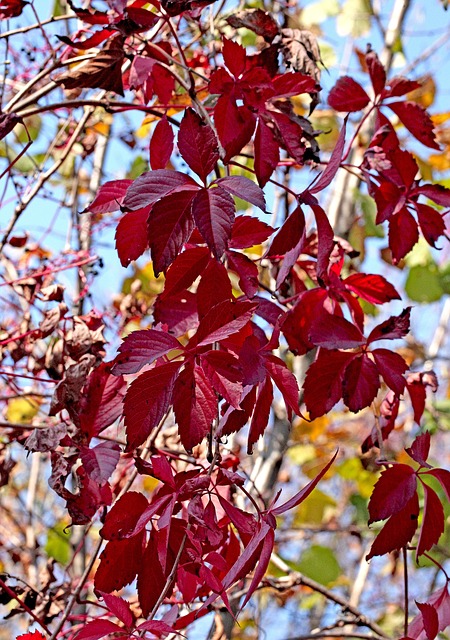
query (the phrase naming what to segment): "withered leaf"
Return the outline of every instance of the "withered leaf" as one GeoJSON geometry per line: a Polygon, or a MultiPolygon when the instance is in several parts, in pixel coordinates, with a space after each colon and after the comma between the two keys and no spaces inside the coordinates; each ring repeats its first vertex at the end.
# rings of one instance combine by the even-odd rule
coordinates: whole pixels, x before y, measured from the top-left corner
{"type": "Polygon", "coordinates": [[[122,64],[124,60],[123,41],[122,37],[117,37],[109,42],[105,48],[97,54],[94,58],[86,60],[73,69],[61,75],[55,79],[55,82],[63,85],[65,89],[96,88],[112,91],[122,96],[124,95],[122,76],[122,64]]]}
{"type": "Polygon", "coordinates": [[[25,441],[24,445],[27,450],[33,452],[47,452],[55,449],[58,445],[60,441],[67,433],[67,429],[65,425],[61,423],[61,424],[50,427],[45,429],[41,428],[34,429],[25,441]]]}
{"type": "Polygon", "coordinates": [[[253,10],[248,10],[237,12],[227,18],[228,24],[233,27],[236,28],[244,27],[252,31],[256,34],[263,37],[267,42],[271,43],[279,34],[279,29],[278,25],[272,16],[261,9],[257,9],[253,10]]]}
{"type": "Polygon", "coordinates": [[[286,65],[294,70],[312,76],[318,84],[320,81],[321,72],[318,66],[318,62],[322,62],[318,43],[316,38],[313,33],[307,30],[293,29],[287,28],[281,30],[281,51],[286,65]]]}

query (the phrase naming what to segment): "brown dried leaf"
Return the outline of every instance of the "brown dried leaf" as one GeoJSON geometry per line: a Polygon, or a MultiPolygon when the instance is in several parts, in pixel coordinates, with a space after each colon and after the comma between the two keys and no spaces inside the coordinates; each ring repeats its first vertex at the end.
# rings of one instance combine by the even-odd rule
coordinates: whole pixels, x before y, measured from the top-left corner
{"type": "Polygon", "coordinates": [[[263,37],[267,42],[271,43],[279,34],[279,29],[278,25],[272,16],[260,9],[239,11],[226,19],[229,25],[235,28],[244,27],[252,31],[256,34],[263,37]]]}
{"type": "Polygon", "coordinates": [[[65,89],[96,88],[112,91],[122,96],[124,95],[122,76],[122,64],[124,60],[123,41],[121,36],[109,41],[105,48],[97,54],[95,58],[86,60],[74,68],[56,78],[55,82],[63,85],[65,89]]]}
{"type": "Polygon", "coordinates": [[[47,452],[53,450],[58,446],[60,441],[67,433],[67,429],[64,424],[60,424],[45,429],[39,428],[33,430],[24,443],[25,448],[29,451],[36,452],[47,452]]]}
{"type": "Polygon", "coordinates": [[[318,43],[316,38],[313,33],[307,30],[293,29],[287,28],[281,30],[281,51],[285,62],[287,66],[295,71],[300,72],[313,77],[317,83],[320,83],[321,72],[318,66],[318,62],[322,62],[318,43]]]}

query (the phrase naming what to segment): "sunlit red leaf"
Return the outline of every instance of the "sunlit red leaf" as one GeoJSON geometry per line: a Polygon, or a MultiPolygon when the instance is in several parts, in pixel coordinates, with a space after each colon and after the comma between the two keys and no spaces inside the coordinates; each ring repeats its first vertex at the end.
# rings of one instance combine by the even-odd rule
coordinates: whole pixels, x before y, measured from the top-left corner
{"type": "Polygon", "coordinates": [[[94,583],[96,590],[103,591],[109,593],[114,590],[118,590],[130,583],[134,580],[142,564],[144,532],[131,538],[120,540],[112,540],[108,542],[100,557],[100,563],[95,574],[94,583]]]}
{"type": "Polygon", "coordinates": [[[116,540],[125,537],[129,532],[133,530],[137,522],[142,514],[148,506],[148,501],[142,493],[133,491],[129,491],[118,499],[105,518],[105,522],[99,534],[106,540],[116,540]]]}
{"type": "Polygon", "coordinates": [[[444,510],[441,501],[435,491],[423,482],[422,482],[425,498],[423,512],[423,517],[416,552],[416,560],[424,553],[432,548],[438,541],[445,528],[444,510]]]}
{"type": "MultiPolygon", "coordinates": [[[[111,634],[123,631],[123,628],[109,620],[102,619],[100,620],[95,620],[85,624],[82,630],[76,634],[75,639],[78,640],[99,640],[106,637],[111,634]]],[[[31,634],[29,639],[31,640],[31,634]]]]}
{"type": "Polygon", "coordinates": [[[92,437],[97,435],[104,429],[110,425],[120,416],[122,409],[122,402],[125,395],[126,385],[122,376],[116,376],[111,374],[111,363],[103,363],[95,369],[89,376],[85,384],[80,402],[80,409],[79,413],[81,430],[85,433],[92,437]]]}
{"type": "Polygon", "coordinates": [[[245,70],[247,57],[245,48],[237,43],[227,38],[223,37],[221,42],[223,43],[222,50],[223,59],[226,66],[233,76],[237,79],[245,70]]]}
{"type": "Polygon", "coordinates": [[[262,187],[267,183],[278,164],[279,158],[279,146],[271,129],[259,118],[254,141],[255,157],[255,171],[260,187],[262,187]]]}
{"type": "MultiPolygon", "coordinates": [[[[438,631],[444,631],[450,623],[450,597],[447,584],[444,587],[433,593],[426,603],[434,608],[437,613],[438,619],[438,631]]],[[[428,640],[428,632],[434,632],[435,626],[433,619],[434,617],[429,610],[425,613],[426,619],[425,621],[421,608],[419,615],[415,617],[408,627],[408,636],[416,640],[428,640]]]]}
{"type": "Polygon", "coordinates": [[[320,349],[315,361],[308,369],[303,386],[304,392],[303,398],[311,418],[313,420],[327,413],[342,398],[342,386],[346,368],[355,356],[351,353],[338,351],[328,351],[320,349]]]}
{"type": "Polygon", "coordinates": [[[96,214],[118,211],[124,199],[128,189],[133,182],[131,179],[123,179],[121,180],[115,180],[104,183],[99,189],[96,196],[90,205],[88,205],[82,213],[89,212],[96,214]]]}
{"type": "Polygon", "coordinates": [[[359,273],[355,273],[345,278],[345,287],[355,293],[360,297],[373,304],[382,304],[395,299],[401,299],[401,297],[393,285],[386,280],[383,276],[379,275],[359,273]]]}
{"type": "Polygon", "coordinates": [[[271,406],[273,399],[273,386],[269,376],[266,376],[265,380],[259,385],[253,413],[250,424],[248,437],[247,452],[251,455],[253,448],[253,446],[263,434],[268,424],[271,406]]]}
{"type": "Polygon", "coordinates": [[[113,442],[102,442],[92,448],[83,448],[80,452],[80,457],[86,471],[93,481],[101,485],[105,484],[109,479],[117,466],[120,456],[120,448],[118,444],[113,442]]]}
{"type": "Polygon", "coordinates": [[[247,324],[258,304],[247,301],[240,301],[234,302],[225,301],[225,302],[215,305],[203,319],[194,338],[196,346],[208,345],[225,339],[238,331],[247,324]]]}
{"type": "Polygon", "coordinates": [[[414,469],[408,465],[402,464],[395,464],[383,471],[375,486],[368,505],[369,513],[370,517],[369,524],[379,520],[383,520],[403,510],[416,493],[417,481],[414,469]]]}
{"type": "Polygon", "coordinates": [[[127,267],[131,261],[136,260],[143,254],[148,247],[147,226],[147,221],[149,216],[150,206],[130,212],[124,215],[121,219],[116,229],[115,237],[116,249],[121,263],[123,267],[127,267]]]}
{"type": "Polygon", "coordinates": [[[119,348],[119,352],[115,359],[112,370],[115,375],[137,373],[143,366],[148,365],[173,350],[183,350],[182,346],[174,336],[168,333],[151,329],[131,332],[125,339],[119,348]]]}
{"type": "Polygon", "coordinates": [[[403,101],[401,102],[392,102],[387,105],[397,116],[403,124],[418,141],[430,148],[438,150],[440,149],[439,145],[436,141],[433,122],[427,112],[421,106],[414,102],[403,101]]]}
{"type": "Polygon", "coordinates": [[[195,222],[198,227],[208,246],[217,258],[220,258],[226,250],[231,233],[235,212],[235,206],[232,197],[221,187],[209,189],[202,189],[196,196],[192,204],[192,211],[195,222]]]}
{"type": "Polygon", "coordinates": [[[411,458],[417,462],[422,466],[428,467],[427,460],[429,454],[431,438],[428,431],[424,433],[417,436],[413,442],[411,447],[405,450],[411,458]]]}
{"type": "Polygon", "coordinates": [[[343,382],[343,398],[345,403],[352,412],[357,412],[370,405],[377,394],[380,387],[379,375],[377,367],[365,353],[360,356],[354,358],[347,368],[343,382]]]}
{"type": "Polygon", "coordinates": [[[330,92],[328,98],[328,102],[331,107],[337,111],[346,112],[354,112],[365,108],[370,103],[370,98],[360,84],[352,78],[348,76],[344,76],[339,79],[330,92]]]}
{"type": "Polygon", "coordinates": [[[165,169],[169,161],[172,154],[174,143],[174,134],[171,126],[165,116],[157,123],[150,142],[150,163],[153,170],[161,169],[165,169]]]}
{"type": "Polygon", "coordinates": [[[441,213],[432,207],[421,203],[416,203],[415,207],[417,212],[419,224],[424,237],[431,246],[436,247],[436,241],[445,234],[445,224],[444,219],[441,213]]]}
{"type": "Polygon", "coordinates": [[[265,241],[270,236],[273,231],[272,227],[260,220],[250,216],[242,215],[236,217],[233,225],[231,238],[229,243],[229,247],[235,249],[243,249],[257,245],[265,241]]]}
{"type": "Polygon", "coordinates": [[[181,122],[178,137],[178,148],[183,158],[191,169],[205,182],[206,178],[213,169],[219,158],[218,143],[214,132],[209,125],[202,120],[198,114],[191,109],[187,109],[181,122]]]}
{"type": "Polygon", "coordinates": [[[158,169],[153,171],[144,173],[135,180],[128,189],[125,197],[123,203],[124,208],[132,211],[143,208],[155,203],[162,198],[179,191],[191,190],[196,191],[200,187],[188,176],[178,171],[158,169]]]}
{"type": "Polygon", "coordinates": [[[375,556],[383,555],[392,551],[398,550],[407,545],[412,539],[417,528],[419,512],[419,504],[417,492],[416,492],[403,509],[391,516],[377,536],[366,558],[368,560],[375,556]]]}
{"type": "Polygon", "coordinates": [[[416,604],[422,616],[423,625],[427,640],[433,640],[437,635],[439,631],[439,619],[437,609],[432,605],[428,603],[420,603],[416,601],[416,604]]]}

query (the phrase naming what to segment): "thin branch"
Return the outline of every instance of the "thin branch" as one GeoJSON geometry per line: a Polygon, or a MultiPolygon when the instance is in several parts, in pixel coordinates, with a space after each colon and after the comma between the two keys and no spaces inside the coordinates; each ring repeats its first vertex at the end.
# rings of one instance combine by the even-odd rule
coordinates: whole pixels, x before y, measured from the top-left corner
{"type": "Polygon", "coordinates": [[[55,22],[65,20],[73,19],[76,17],[73,13],[60,16],[53,16],[47,19],[34,24],[7,31],[0,35],[0,40],[3,39],[8,38],[17,34],[26,33],[32,30],[38,29],[45,25],[55,22]]]}
{"type": "Polygon", "coordinates": [[[406,546],[402,548],[403,556],[404,581],[404,637],[406,638],[408,635],[408,629],[409,607],[409,602],[408,579],[407,554],[407,550],[406,546]]]}

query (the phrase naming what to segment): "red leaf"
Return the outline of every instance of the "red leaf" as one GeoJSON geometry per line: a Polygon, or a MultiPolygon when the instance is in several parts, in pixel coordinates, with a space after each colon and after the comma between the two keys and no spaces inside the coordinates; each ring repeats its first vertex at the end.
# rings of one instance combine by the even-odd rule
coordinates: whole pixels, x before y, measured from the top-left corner
{"type": "MultiPolygon", "coordinates": [[[[35,631],[24,634],[17,636],[16,640],[46,640],[45,636],[41,633],[39,631],[35,630],[35,631]]],[[[0,13],[0,18],[1,16],[1,11],[0,13]]]]}
{"type": "Polygon", "coordinates": [[[314,194],[319,192],[326,188],[333,180],[340,166],[344,150],[347,119],[345,117],[338,139],[325,169],[320,176],[317,182],[313,183],[312,187],[308,189],[311,194],[314,194]]]}
{"type": "Polygon", "coordinates": [[[142,374],[131,384],[125,397],[123,411],[127,437],[127,451],[130,451],[142,444],[162,419],[170,404],[174,382],[181,364],[180,362],[164,364],[142,374]]]}
{"type": "Polygon", "coordinates": [[[222,145],[226,151],[226,155],[223,161],[228,162],[233,156],[237,155],[250,140],[255,128],[256,120],[255,115],[245,106],[237,106],[232,98],[227,94],[220,97],[214,109],[214,118],[217,131],[222,145]]]}
{"type": "Polygon", "coordinates": [[[233,225],[231,239],[228,246],[233,249],[242,249],[263,243],[273,232],[273,228],[265,223],[250,216],[242,215],[236,217],[233,225]]]}
{"type": "Polygon", "coordinates": [[[129,603],[122,598],[117,596],[111,595],[107,593],[102,593],[100,594],[109,610],[114,615],[128,627],[132,626],[134,619],[133,615],[131,611],[129,603]]]}
{"type": "Polygon", "coordinates": [[[438,184],[426,184],[418,187],[413,193],[416,191],[441,206],[450,207],[450,189],[438,184]]]}
{"type": "Polygon", "coordinates": [[[137,372],[143,367],[152,363],[159,358],[174,350],[183,350],[183,347],[174,336],[168,333],[151,329],[146,329],[133,332],[126,337],[119,348],[119,352],[114,361],[112,371],[114,375],[123,374],[132,374],[137,372]]]}
{"type": "Polygon", "coordinates": [[[275,532],[271,527],[265,536],[259,556],[258,564],[253,573],[252,581],[251,582],[241,606],[240,610],[242,610],[258,587],[262,582],[270,561],[274,546],[275,538],[275,532]]]}
{"type": "MultiPolygon", "coordinates": [[[[0,113],[0,140],[4,138],[7,134],[13,130],[16,125],[20,122],[22,122],[22,118],[15,113],[10,113],[6,114],[4,113],[0,113]]],[[[1,11],[1,5],[0,7],[0,13],[1,11]]]]}
{"type": "Polygon", "coordinates": [[[135,180],[129,188],[123,201],[123,206],[128,210],[135,210],[143,208],[155,203],[162,198],[178,191],[191,190],[196,191],[199,187],[190,177],[180,172],[170,170],[158,169],[154,171],[144,173],[135,180]]]}
{"type": "Polygon", "coordinates": [[[115,238],[116,249],[118,253],[120,261],[123,267],[127,267],[131,261],[136,260],[143,254],[148,247],[147,227],[147,223],[150,211],[150,207],[145,208],[130,212],[124,215],[121,219],[116,229],[115,238]]]}
{"type": "Polygon", "coordinates": [[[370,517],[369,521],[369,525],[375,521],[386,519],[393,515],[398,513],[403,510],[416,493],[416,487],[417,483],[414,469],[408,465],[402,464],[396,464],[384,470],[376,483],[369,502],[368,508],[370,517]]]}
{"type": "Polygon", "coordinates": [[[316,270],[319,282],[322,280],[326,280],[328,272],[330,256],[334,247],[334,233],[327,216],[325,212],[317,203],[314,196],[312,196],[313,200],[307,202],[313,211],[316,221],[318,241],[318,250],[316,270]]]}
{"type": "Polygon", "coordinates": [[[388,86],[383,93],[383,98],[392,97],[399,97],[404,95],[421,87],[420,83],[416,81],[412,81],[400,76],[394,78],[389,81],[388,86]]]}
{"type": "Polygon", "coordinates": [[[250,203],[255,205],[263,211],[266,211],[266,205],[264,193],[260,187],[251,180],[243,176],[234,176],[232,175],[216,180],[214,184],[218,184],[231,194],[250,203]]]}
{"type": "Polygon", "coordinates": [[[245,70],[247,57],[245,47],[224,37],[222,39],[223,46],[222,49],[222,53],[226,67],[235,78],[238,78],[245,70]]]}
{"type": "Polygon", "coordinates": [[[204,371],[198,366],[187,365],[178,378],[175,384],[174,391],[173,406],[181,442],[187,451],[191,451],[193,447],[201,443],[204,437],[208,435],[212,422],[217,416],[217,397],[204,371]]]}
{"type": "Polygon", "coordinates": [[[425,408],[426,396],[426,391],[425,387],[420,379],[412,382],[409,380],[410,376],[408,376],[407,383],[407,387],[410,397],[414,413],[414,419],[419,425],[425,408]]]}
{"type": "Polygon", "coordinates": [[[422,522],[416,552],[416,562],[419,556],[428,551],[437,543],[441,535],[444,531],[445,526],[444,511],[442,503],[436,493],[429,486],[422,482],[424,490],[425,498],[422,522]]]}
{"type": "Polygon", "coordinates": [[[312,326],[309,334],[309,338],[313,344],[329,349],[351,349],[365,344],[365,339],[358,327],[342,317],[333,315],[329,313],[323,313],[312,326]]]}
{"type": "Polygon", "coordinates": [[[358,273],[353,273],[344,280],[345,287],[350,290],[360,297],[373,304],[382,304],[395,299],[401,299],[401,297],[394,287],[383,276],[370,274],[358,273]]]}
{"type": "Polygon", "coordinates": [[[121,180],[116,180],[107,182],[101,186],[93,202],[84,209],[83,213],[88,212],[96,214],[111,212],[119,210],[127,192],[133,181],[129,179],[125,179],[121,180]]]}
{"type": "Polygon", "coordinates": [[[392,253],[393,263],[396,264],[407,255],[418,241],[419,237],[416,220],[406,208],[402,208],[399,212],[390,218],[389,223],[389,247],[392,253]]]}
{"type": "Polygon", "coordinates": [[[434,469],[431,469],[424,474],[427,475],[431,475],[437,479],[443,488],[446,494],[448,500],[450,501],[450,471],[443,469],[438,468],[434,469]]]}
{"type": "Polygon", "coordinates": [[[426,240],[431,246],[436,247],[436,242],[445,232],[445,223],[442,214],[433,208],[427,205],[416,202],[415,206],[418,216],[419,225],[426,240]]]}
{"type": "Polygon", "coordinates": [[[296,246],[303,236],[305,229],[305,217],[302,209],[299,205],[287,218],[279,230],[274,237],[267,252],[267,257],[272,257],[283,256],[296,246]]]}
{"type": "Polygon", "coordinates": [[[227,270],[224,265],[216,260],[211,259],[203,273],[196,292],[198,313],[200,321],[215,305],[225,301],[230,301],[232,298],[232,287],[227,270]]]}
{"type": "Polygon", "coordinates": [[[280,327],[288,343],[290,349],[297,355],[302,355],[314,348],[314,344],[309,339],[311,328],[323,314],[329,314],[325,309],[328,299],[327,291],[321,288],[317,288],[306,291],[299,296],[297,303],[294,308],[288,311],[281,320],[280,327]]]}
{"type": "Polygon", "coordinates": [[[405,385],[405,379],[403,375],[408,368],[408,366],[402,357],[398,354],[385,349],[376,349],[371,352],[379,372],[388,386],[398,395],[402,395],[405,385]]]}
{"type": "Polygon", "coordinates": [[[82,392],[80,403],[80,427],[82,431],[92,437],[96,436],[104,429],[112,424],[120,415],[122,411],[122,402],[125,395],[126,385],[122,376],[116,376],[111,374],[111,363],[104,362],[89,375],[82,392]]]}
{"type": "Polygon", "coordinates": [[[368,344],[378,340],[391,339],[397,339],[402,338],[408,334],[410,327],[410,317],[411,307],[407,307],[397,316],[392,316],[388,319],[374,328],[367,339],[368,344]]]}
{"type": "Polygon", "coordinates": [[[312,492],[319,482],[324,476],[335,460],[338,454],[338,449],[331,459],[313,480],[312,480],[301,490],[286,502],[274,508],[269,508],[269,513],[275,516],[278,516],[294,508],[303,502],[312,492]]]}
{"type": "Polygon", "coordinates": [[[376,96],[380,95],[385,87],[386,81],[386,73],[383,65],[380,61],[376,53],[372,51],[366,54],[365,59],[368,69],[372,85],[376,96]]]}
{"type": "MultiPolygon", "coordinates": [[[[123,628],[109,620],[95,620],[85,624],[82,630],[75,635],[75,640],[99,640],[113,633],[124,632],[123,628]]],[[[20,636],[20,638],[25,638],[28,636],[20,636]]]]}
{"type": "Polygon", "coordinates": [[[383,555],[392,551],[398,550],[407,545],[412,539],[417,528],[419,512],[419,503],[417,494],[416,492],[410,500],[402,510],[390,517],[376,538],[366,559],[367,560],[375,556],[383,555]]]}
{"type": "MultiPolygon", "coordinates": [[[[435,609],[438,615],[439,626],[438,631],[444,631],[450,623],[450,598],[447,585],[446,584],[443,588],[433,593],[426,603],[430,605],[435,609]]],[[[427,632],[432,621],[428,619],[431,616],[427,615],[427,627],[425,627],[425,622],[423,614],[421,612],[410,624],[408,628],[408,635],[415,640],[427,640],[427,632]]]]}
{"type": "Polygon", "coordinates": [[[104,525],[100,531],[100,535],[107,540],[119,540],[125,537],[134,530],[136,524],[141,516],[148,506],[148,501],[142,493],[129,491],[118,499],[106,516],[104,525]]]}
{"type": "Polygon", "coordinates": [[[147,620],[139,625],[137,628],[140,630],[146,630],[158,637],[167,636],[165,635],[172,634],[182,635],[184,634],[177,633],[172,626],[161,620],[147,620]]]}
{"type": "Polygon", "coordinates": [[[439,631],[439,619],[437,611],[435,607],[428,603],[420,603],[416,601],[416,604],[420,611],[421,612],[424,630],[427,640],[433,640],[437,635],[439,631]]]}
{"type": "Polygon", "coordinates": [[[434,125],[427,111],[415,102],[404,101],[390,103],[386,105],[394,112],[404,125],[417,140],[426,146],[440,151],[439,145],[436,141],[434,130],[434,125]]]}
{"type": "Polygon", "coordinates": [[[214,306],[201,322],[199,326],[196,334],[193,338],[193,343],[198,347],[211,344],[225,339],[237,332],[248,323],[258,304],[247,301],[225,301],[214,306]]]}
{"type": "Polygon", "coordinates": [[[343,382],[343,398],[345,403],[352,412],[356,413],[362,409],[370,405],[377,394],[380,387],[379,374],[376,366],[365,353],[360,356],[354,358],[347,368],[343,382]]]}
{"type": "Polygon", "coordinates": [[[431,440],[429,431],[417,436],[412,444],[411,448],[405,449],[405,450],[411,458],[417,462],[422,466],[428,467],[427,460],[429,454],[430,446],[430,440],[431,440]]]}
{"type": "Polygon", "coordinates": [[[198,326],[198,318],[196,296],[194,293],[185,290],[173,295],[162,298],[160,295],[156,300],[154,305],[153,314],[155,322],[167,325],[168,330],[175,336],[182,336],[188,331],[198,326]]]}
{"type": "Polygon", "coordinates": [[[207,177],[213,169],[219,158],[218,143],[214,132],[211,127],[204,122],[196,112],[189,108],[185,112],[185,113],[180,125],[178,137],[178,147],[181,155],[191,169],[205,182],[207,177]]]}
{"type": "Polygon", "coordinates": [[[235,212],[235,207],[233,199],[222,187],[218,187],[210,189],[202,189],[196,196],[193,202],[192,207],[193,216],[196,224],[200,232],[204,238],[208,246],[217,258],[220,258],[226,250],[231,233],[235,212]]]}
{"type": "Polygon", "coordinates": [[[244,27],[263,37],[267,42],[271,42],[279,33],[279,27],[277,23],[270,13],[266,12],[259,8],[241,11],[236,14],[232,14],[227,18],[227,22],[235,28],[244,27]]]}
{"type": "Polygon", "coordinates": [[[258,392],[249,429],[247,449],[247,453],[251,454],[253,450],[253,446],[263,434],[268,424],[269,417],[273,399],[273,386],[269,376],[267,376],[263,382],[258,388],[258,392]]]}
{"type": "Polygon", "coordinates": [[[206,375],[215,389],[232,407],[239,408],[243,389],[242,384],[242,371],[238,360],[231,353],[215,350],[213,350],[201,355],[201,365],[206,375]]]}
{"type": "Polygon", "coordinates": [[[260,187],[263,187],[269,180],[277,166],[279,161],[279,146],[271,129],[259,118],[254,141],[254,151],[255,155],[254,168],[260,187]]]}
{"type": "Polygon", "coordinates": [[[348,365],[353,359],[355,355],[351,353],[338,351],[330,351],[320,350],[315,361],[309,368],[306,374],[303,386],[304,392],[303,398],[311,418],[313,420],[329,412],[332,408],[342,397],[342,385],[345,372],[348,365]]]}
{"type": "Polygon", "coordinates": [[[165,169],[169,161],[173,151],[174,141],[174,136],[172,128],[165,115],[157,124],[153,133],[150,143],[150,163],[153,170],[161,169],[165,169]]]}
{"type": "Polygon", "coordinates": [[[290,72],[279,75],[272,80],[272,85],[275,93],[274,98],[290,97],[306,93],[317,93],[317,86],[315,81],[312,77],[299,72],[290,72]]]}
{"type": "Polygon", "coordinates": [[[109,593],[114,590],[118,590],[130,583],[134,580],[142,564],[143,544],[145,532],[140,532],[142,533],[131,538],[120,540],[112,540],[108,542],[100,557],[100,563],[95,574],[94,583],[96,590],[103,591],[109,593]]]}
{"type": "Polygon", "coordinates": [[[80,458],[87,473],[93,481],[100,485],[104,485],[108,481],[115,469],[119,461],[120,455],[120,448],[118,444],[113,442],[102,442],[91,449],[85,447],[80,450],[80,458]]]}
{"type": "Polygon", "coordinates": [[[293,411],[295,415],[299,415],[299,389],[297,379],[293,373],[289,370],[283,360],[273,355],[268,355],[265,359],[265,366],[270,376],[275,383],[282,395],[287,408],[293,411]]]}
{"type": "Polygon", "coordinates": [[[169,267],[181,250],[183,244],[187,242],[195,226],[192,215],[192,207],[195,191],[182,191],[165,197],[153,206],[148,222],[149,241],[155,274],[157,276],[169,267]]]}
{"type": "Polygon", "coordinates": [[[365,108],[370,103],[370,98],[360,84],[358,83],[352,78],[348,76],[345,76],[338,79],[338,81],[329,93],[328,102],[331,107],[337,111],[346,112],[355,112],[365,108]]]}
{"type": "Polygon", "coordinates": [[[244,254],[239,253],[232,251],[227,252],[228,267],[239,276],[239,286],[246,296],[251,299],[255,296],[259,289],[259,282],[258,277],[259,273],[257,265],[244,254]]]}
{"type": "Polygon", "coordinates": [[[196,279],[202,274],[210,259],[210,252],[208,248],[204,247],[194,247],[186,250],[177,256],[168,269],[166,275],[164,291],[160,295],[163,297],[170,297],[183,291],[193,284],[196,279]]]}
{"type": "Polygon", "coordinates": [[[160,563],[155,533],[153,529],[143,555],[140,569],[138,575],[137,585],[139,600],[143,615],[147,617],[152,610],[166,585],[166,580],[160,563]]]}

